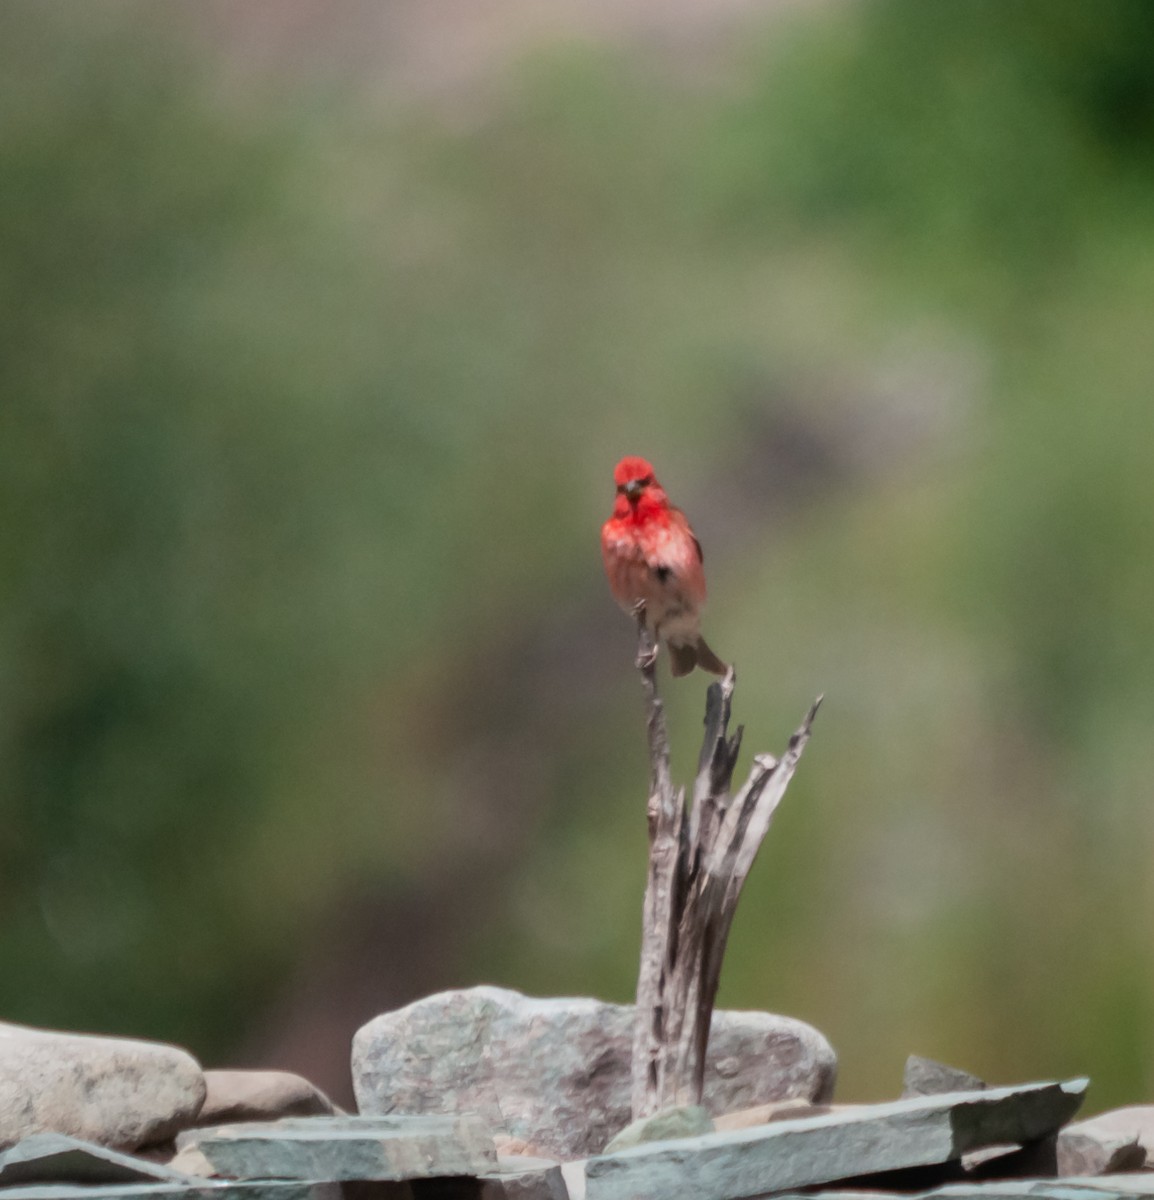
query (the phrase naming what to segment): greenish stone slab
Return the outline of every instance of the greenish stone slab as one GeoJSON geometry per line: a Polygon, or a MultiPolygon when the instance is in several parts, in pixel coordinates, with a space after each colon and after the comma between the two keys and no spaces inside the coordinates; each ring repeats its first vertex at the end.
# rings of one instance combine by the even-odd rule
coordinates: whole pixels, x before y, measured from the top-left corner
{"type": "Polygon", "coordinates": [[[761,1127],[642,1145],[611,1155],[590,1158],[585,1165],[586,1200],[735,1200],[811,1187],[863,1175],[948,1162],[980,1147],[1033,1141],[1054,1132],[1072,1116],[1082,1101],[1088,1080],[949,1094],[857,1108],[849,1112],[785,1121],[761,1127]]]}
{"type": "Polygon", "coordinates": [[[1142,1173],[1050,1180],[1017,1180],[995,1181],[981,1185],[952,1185],[932,1193],[936,1200],[997,1200],[1002,1196],[1009,1200],[1019,1200],[1029,1197],[1039,1200],[1116,1200],[1154,1200],[1154,1173],[1142,1173]]]}
{"type": "MultiPolygon", "coordinates": [[[[1138,1172],[1092,1177],[1064,1179],[1016,1179],[977,1184],[956,1184],[921,1193],[899,1193],[826,1190],[817,1193],[821,1200],[1154,1200],[1154,1172],[1138,1172]]],[[[816,1200],[813,1194],[784,1193],[775,1196],[773,1200],[816,1200]]]]}
{"type": "Polygon", "coordinates": [[[200,1181],[158,1164],[63,1134],[43,1133],[26,1137],[0,1155],[0,1187],[37,1183],[86,1184],[103,1184],[157,1181],[196,1185],[200,1181]]]}
{"type": "MultiPolygon", "coordinates": [[[[205,1180],[198,1180],[189,1185],[175,1183],[78,1185],[44,1184],[6,1188],[0,1194],[6,1200],[342,1200],[341,1184],[274,1181],[216,1183],[205,1180]]],[[[396,1200],[408,1200],[408,1193],[399,1190],[396,1200]]],[[[391,1196],[380,1200],[392,1200],[391,1196]]]]}
{"type": "Polygon", "coordinates": [[[178,1139],[178,1147],[196,1146],[217,1175],[231,1179],[288,1179],[318,1181],[402,1181],[492,1174],[497,1169],[497,1156],[490,1131],[479,1118],[471,1115],[421,1116],[402,1115],[373,1117],[310,1117],[263,1123],[244,1123],[188,1131],[178,1139]]]}

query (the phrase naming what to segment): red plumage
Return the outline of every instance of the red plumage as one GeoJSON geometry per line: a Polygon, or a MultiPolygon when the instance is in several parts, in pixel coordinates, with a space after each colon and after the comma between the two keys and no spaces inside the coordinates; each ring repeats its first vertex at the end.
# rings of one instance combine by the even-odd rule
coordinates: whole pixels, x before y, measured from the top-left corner
{"type": "Polygon", "coordinates": [[[639,601],[644,601],[647,626],[657,639],[669,647],[673,675],[686,675],[696,666],[720,675],[729,669],[706,644],[700,633],[700,613],[707,597],[701,548],[683,512],[670,503],[648,460],[631,455],[619,461],[614,472],[616,491],[613,515],[604,523],[601,533],[602,554],[612,594],[623,610],[632,613],[639,601]]]}

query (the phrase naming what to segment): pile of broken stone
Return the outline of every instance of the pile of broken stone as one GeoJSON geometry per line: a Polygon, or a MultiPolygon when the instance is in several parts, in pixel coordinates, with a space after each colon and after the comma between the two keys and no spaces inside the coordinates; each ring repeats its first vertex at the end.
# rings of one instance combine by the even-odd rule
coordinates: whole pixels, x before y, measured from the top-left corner
{"type": "Polygon", "coordinates": [[[482,987],[438,994],[372,1020],[353,1038],[352,1071],[358,1115],[343,1114],[306,1080],[284,1072],[206,1071],[184,1050],[153,1043],[0,1025],[0,1200],[500,1200],[741,1200],[762,1196],[932,1195],[947,1200],[1032,1196],[1063,1200],[1154,1197],[1154,1170],[1147,1170],[1147,1140],[1154,1129],[1154,1108],[1126,1109],[1070,1124],[1083,1099],[1086,1080],[998,1088],[923,1059],[909,1060],[902,1099],[875,1105],[833,1104],[836,1058],[825,1037],[803,1022],[765,1013],[717,1012],[714,1017],[703,1107],[670,1109],[630,1124],[630,1068],[633,1009],[588,999],[530,999],[508,990],[482,987]]]}

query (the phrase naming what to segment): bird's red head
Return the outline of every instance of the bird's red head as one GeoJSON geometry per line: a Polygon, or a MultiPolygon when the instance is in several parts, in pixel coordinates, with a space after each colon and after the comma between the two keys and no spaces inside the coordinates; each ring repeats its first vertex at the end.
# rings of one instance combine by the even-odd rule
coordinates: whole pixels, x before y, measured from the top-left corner
{"type": "Polygon", "coordinates": [[[627,456],[620,460],[613,471],[616,490],[615,512],[620,516],[632,512],[635,517],[656,509],[664,508],[668,503],[666,495],[655,477],[652,465],[645,459],[638,456],[627,456]]]}
{"type": "Polygon", "coordinates": [[[614,482],[618,493],[637,495],[646,488],[656,483],[653,467],[647,460],[638,456],[626,456],[619,461],[614,470],[614,482]]]}

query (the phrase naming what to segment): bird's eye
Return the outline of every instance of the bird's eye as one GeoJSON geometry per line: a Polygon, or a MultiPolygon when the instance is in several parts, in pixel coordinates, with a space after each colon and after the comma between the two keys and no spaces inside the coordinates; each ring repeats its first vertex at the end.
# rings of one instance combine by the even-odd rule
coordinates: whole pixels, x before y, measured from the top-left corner
{"type": "Polygon", "coordinates": [[[645,487],[650,486],[653,482],[653,478],[652,474],[650,474],[638,481],[641,487],[645,487]]]}

